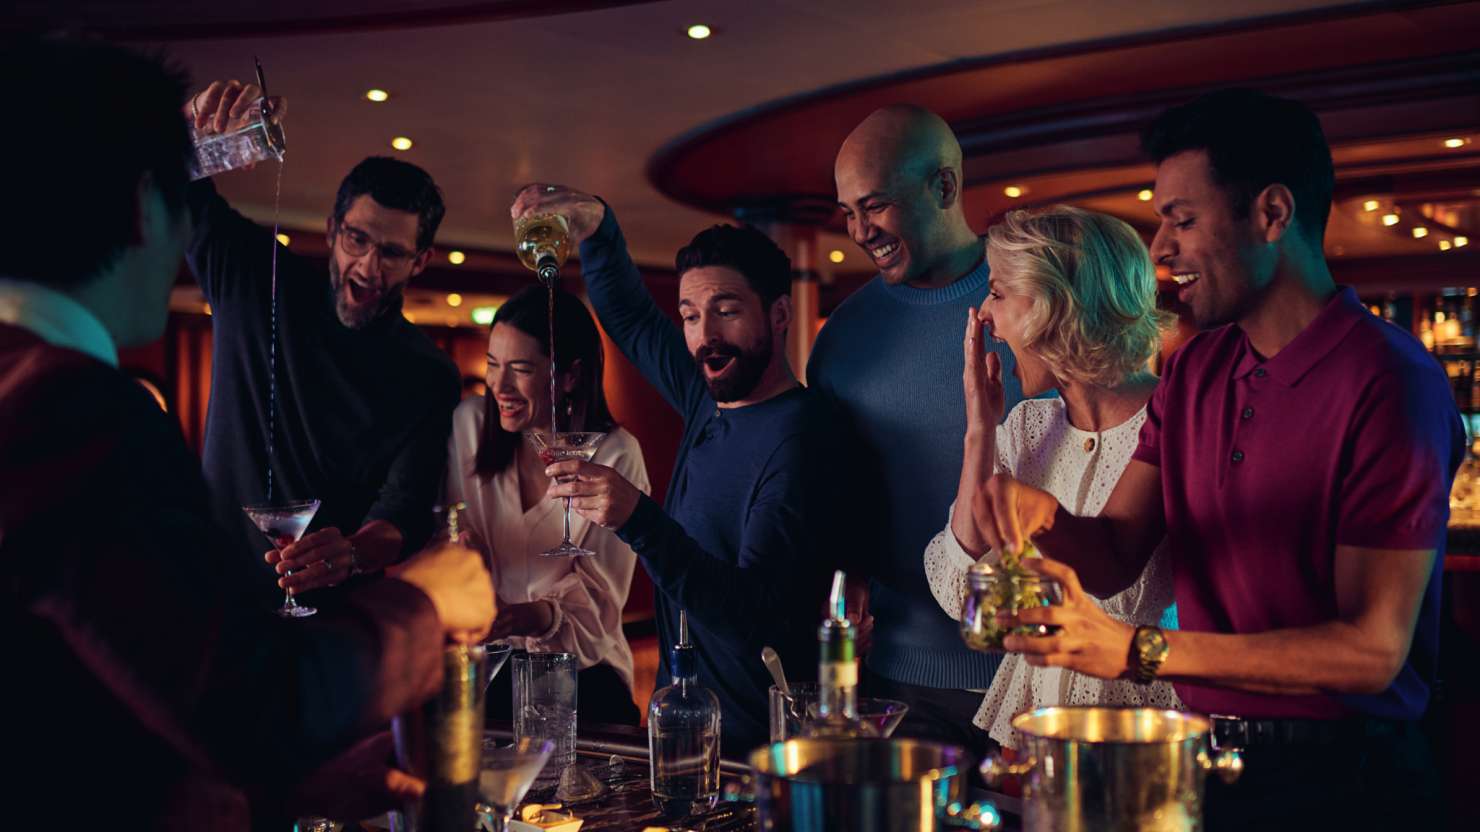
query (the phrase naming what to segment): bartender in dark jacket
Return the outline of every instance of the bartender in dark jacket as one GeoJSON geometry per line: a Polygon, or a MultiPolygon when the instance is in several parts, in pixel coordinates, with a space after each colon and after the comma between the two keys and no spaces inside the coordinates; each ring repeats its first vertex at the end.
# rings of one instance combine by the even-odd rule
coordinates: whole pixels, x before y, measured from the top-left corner
{"type": "MultiPolygon", "coordinates": [[[[383,568],[426,541],[443,469],[451,412],[460,398],[459,374],[450,359],[401,314],[405,286],[427,266],[444,208],[441,193],[429,175],[415,164],[374,156],[356,165],[342,182],[326,228],[330,249],[327,281],[312,262],[276,244],[269,231],[232,210],[208,179],[190,186],[187,199],[194,228],[187,259],[212,309],[214,337],[211,395],[205,434],[204,467],[220,522],[238,531],[258,565],[269,545],[242,514],[243,505],[270,501],[317,499],[322,502],[310,532],[298,543],[265,555],[279,585],[294,592],[340,584],[354,574],[383,568]]],[[[199,129],[219,130],[251,109],[263,92],[255,85],[217,81],[188,101],[184,110],[199,129]]],[[[268,102],[278,119],[287,111],[281,97],[268,102]]]]}

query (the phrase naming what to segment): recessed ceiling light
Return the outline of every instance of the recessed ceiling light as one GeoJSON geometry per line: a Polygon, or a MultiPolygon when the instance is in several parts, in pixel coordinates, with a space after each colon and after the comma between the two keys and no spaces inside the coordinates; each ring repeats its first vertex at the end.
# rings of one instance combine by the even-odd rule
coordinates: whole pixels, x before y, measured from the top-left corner
{"type": "Polygon", "coordinates": [[[1468,237],[1460,235],[1454,237],[1453,243],[1455,247],[1465,247],[1468,243],[1468,237]]]}
{"type": "Polygon", "coordinates": [[[1460,137],[1452,137],[1444,140],[1443,144],[1446,148],[1455,149],[1462,147],[1468,143],[1468,139],[1460,137]]]}
{"type": "Polygon", "coordinates": [[[1010,198],[1018,198],[1022,196],[1027,192],[1025,187],[1015,185],[1004,187],[1004,194],[1010,198]]]}
{"type": "Polygon", "coordinates": [[[446,297],[446,302],[448,306],[455,307],[461,306],[463,302],[463,297],[458,293],[449,293],[446,297]]]}
{"type": "Polygon", "coordinates": [[[712,27],[704,24],[694,24],[687,27],[686,33],[689,38],[696,40],[701,40],[709,38],[713,33],[712,27]]]}
{"type": "Polygon", "coordinates": [[[379,103],[387,101],[389,97],[389,93],[384,89],[373,88],[366,91],[365,98],[372,102],[379,103]]]}
{"type": "Polygon", "coordinates": [[[452,265],[462,265],[466,260],[466,256],[464,252],[457,250],[453,250],[448,253],[447,258],[452,265]]]}
{"type": "Polygon", "coordinates": [[[1153,191],[1149,189],[1143,189],[1138,192],[1137,197],[1138,200],[1144,202],[1149,202],[1153,199],[1154,195],[1153,191]]]}
{"type": "Polygon", "coordinates": [[[400,151],[405,151],[412,148],[413,142],[409,137],[399,136],[393,138],[390,143],[393,148],[400,151]]]}
{"type": "Polygon", "coordinates": [[[1396,225],[1399,221],[1399,216],[1395,213],[1388,213],[1383,215],[1381,219],[1383,225],[1388,226],[1396,225]]]}
{"type": "Polygon", "coordinates": [[[1451,249],[1452,245],[1450,241],[1442,239],[1438,241],[1438,246],[1441,251],[1447,251],[1451,249]]]}
{"type": "Polygon", "coordinates": [[[1363,210],[1367,212],[1376,211],[1380,206],[1379,200],[1371,199],[1364,201],[1363,210]]]}
{"type": "Polygon", "coordinates": [[[1411,229],[1412,236],[1416,239],[1420,239],[1428,235],[1428,228],[1421,226],[1417,226],[1411,229]]]}
{"type": "Polygon", "coordinates": [[[845,253],[841,250],[834,249],[830,251],[828,256],[830,261],[833,263],[838,264],[843,262],[845,258],[845,253]]]}
{"type": "Polygon", "coordinates": [[[278,233],[276,236],[276,240],[284,246],[289,246],[291,242],[290,236],[285,233],[278,233]]]}

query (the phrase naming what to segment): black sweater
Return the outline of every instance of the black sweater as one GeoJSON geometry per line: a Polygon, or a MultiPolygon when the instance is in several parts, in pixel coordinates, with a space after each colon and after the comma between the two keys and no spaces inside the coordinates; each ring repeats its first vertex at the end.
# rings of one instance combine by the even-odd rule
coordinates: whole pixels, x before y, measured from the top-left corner
{"type": "MultiPolygon", "coordinates": [[[[321,506],[310,530],[334,526],[347,536],[371,520],[384,519],[401,530],[407,551],[423,543],[431,531],[432,511],[443,476],[451,415],[460,395],[460,378],[454,363],[395,308],[363,329],[351,330],[338,321],[326,268],[277,246],[277,401],[272,464],[274,501],[320,499],[321,506]]],[[[240,505],[265,501],[272,334],[271,268],[272,234],[233,210],[207,180],[190,186],[189,202],[194,228],[187,260],[212,309],[214,337],[211,388],[203,461],[217,517],[226,528],[239,530],[244,554],[258,566],[268,591],[276,578],[261,556],[270,546],[245,517],[240,505]]]]}

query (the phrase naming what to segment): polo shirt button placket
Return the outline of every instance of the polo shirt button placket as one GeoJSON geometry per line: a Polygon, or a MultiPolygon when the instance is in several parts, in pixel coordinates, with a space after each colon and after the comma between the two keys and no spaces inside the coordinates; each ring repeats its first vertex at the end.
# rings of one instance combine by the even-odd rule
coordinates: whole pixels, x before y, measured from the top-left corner
{"type": "Polygon", "coordinates": [[[1241,463],[1244,459],[1244,454],[1241,450],[1236,450],[1232,452],[1231,459],[1233,463],[1241,463]]]}

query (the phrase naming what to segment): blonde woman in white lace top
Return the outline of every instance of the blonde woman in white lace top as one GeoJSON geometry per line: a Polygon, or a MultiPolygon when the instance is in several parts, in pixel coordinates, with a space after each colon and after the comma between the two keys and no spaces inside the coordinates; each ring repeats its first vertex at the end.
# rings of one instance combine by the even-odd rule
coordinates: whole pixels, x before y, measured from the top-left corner
{"type": "MultiPolygon", "coordinates": [[[[1062,205],[1039,212],[1014,211],[988,232],[987,254],[992,274],[991,291],[980,309],[969,312],[965,341],[968,430],[956,506],[969,506],[981,482],[997,470],[1052,493],[1073,515],[1090,516],[1100,513],[1133,452],[1156,379],[1144,367],[1158,345],[1162,316],[1155,308],[1155,276],[1145,245],[1130,226],[1111,217],[1062,205]],[[1057,389],[1058,399],[1025,399],[1002,421],[1001,364],[982,348],[984,336],[1005,341],[1012,351],[1025,398],[1057,389]]],[[[1059,704],[1182,707],[1170,684],[1159,681],[1143,687],[1127,680],[1100,680],[1058,668],[1033,668],[1015,653],[1005,657],[973,722],[1006,747],[1019,747],[1009,720],[1026,709],[1059,704]]],[[[946,612],[957,619],[965,593],[965,572],[980,557],[995,559],[965,509],[958,516],[953,505],[945,528],[925,549],[925,571],[935,597],[946,612]]],[[[1109,614],[1127,623],[1171,626],[1172,578],[1166,556],[1159,551],[1132,587],[1100,603],[1109,614]]]]}

